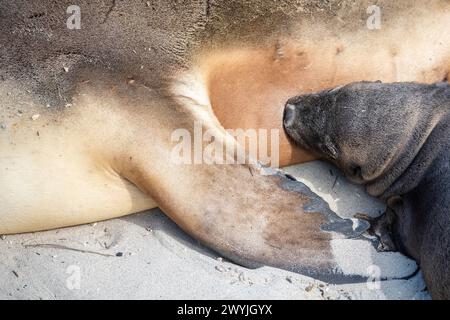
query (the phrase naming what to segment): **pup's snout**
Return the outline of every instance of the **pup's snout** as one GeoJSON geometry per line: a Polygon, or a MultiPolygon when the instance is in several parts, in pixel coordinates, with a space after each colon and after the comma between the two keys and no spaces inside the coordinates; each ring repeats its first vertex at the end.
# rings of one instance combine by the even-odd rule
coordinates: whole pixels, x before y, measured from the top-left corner
{"type": "Polygon", "coordinates": [[[288,103],[288,105],[287,103],[284,110],[283,121],[284,127],[288,128],[289,127],[294,123],[296,114],[296,106],[288,103]]]}

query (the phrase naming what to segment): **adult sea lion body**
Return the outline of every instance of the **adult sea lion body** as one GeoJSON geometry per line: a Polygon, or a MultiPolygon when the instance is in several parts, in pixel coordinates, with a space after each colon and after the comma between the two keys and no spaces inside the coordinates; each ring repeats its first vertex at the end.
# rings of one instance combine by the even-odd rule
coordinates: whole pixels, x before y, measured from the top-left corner
{"type": "MultiPolygon", "coordinates": [[[[450,28],[449,4],[444,1],[382,1],[382,30],[366,28],[368,1],[361,2],[355,7],[348,1],[301,2],[281,1],[188,1],[180,5],[178,1],[77,1],[77,8],[69,1],[4,1],[0,2],[0,234],[41,230],[85,223],[124,215],[158,206],[188,233],[226,256],[242,262],[256,262],[317,274],[334,274],[339,271],[330,248],[331,239],[357,236],[347,220],[340,219],[306,188],[279,175],[262,175],[261,168],[254,164],[228,165],[198,163],[178,164],[171,161],[171,151],[176,143],[170,139],[174,130],[183,129],[195,136],[194,123],[199,122],[223,144],[234,148],[236,142],[223,128],[281,129],[284,100],[298,91],[308,92],[343,83],[364,79],[436,81],[445,78],[449,72],[450,34],[435,31],[450,28]]],[[[312,159],[308,153],[295,151],[280,129],[280,165],[312,159]]]]}
{"type": "Polygon", "coordinates": [[[450,299],[450,112],[450,85],[446,83],[431,85],[412,83],[396,83],[390,84],[363,82],[348,85],[316,94],[306,95],[290,99],[287,105],[284,119],[287,133],[302,146],[310,148],[333,162],[344,171],[351,180],[365,185],[370,194],[388,200],[388,212],[381,222],[392,235],[396,247],[419,262],[426,282],[433,298],[450,299]]]}

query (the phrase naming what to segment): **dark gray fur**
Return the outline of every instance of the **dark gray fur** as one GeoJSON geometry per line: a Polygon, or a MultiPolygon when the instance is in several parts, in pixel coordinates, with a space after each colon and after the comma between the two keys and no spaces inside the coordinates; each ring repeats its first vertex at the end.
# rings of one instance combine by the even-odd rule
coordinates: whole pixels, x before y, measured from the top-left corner
{"type": "Polygon", "coordinates": [[[450,85],[443,83],[431,85],[415,83],[399,83],[385,84],[378,82],[359,82],[314,94],[304,95],[290,99],[286,105],[284,123],[287,134],[298,144],[315,152],[334,163],[342,170],[350,180],[365,185],[369,194],[387,200],[388,208],[386,218],[396,247],[419,262],[432,298],[443,299],[450,299],[450,89],[450,85]]]}

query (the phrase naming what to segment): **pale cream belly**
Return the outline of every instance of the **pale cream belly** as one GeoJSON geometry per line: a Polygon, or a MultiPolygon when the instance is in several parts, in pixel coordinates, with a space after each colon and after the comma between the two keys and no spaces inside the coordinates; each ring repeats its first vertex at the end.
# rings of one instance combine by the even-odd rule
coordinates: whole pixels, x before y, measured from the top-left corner
{"type": "Polygon", "coordinates": [[[0,234],[23,232],[41,230],[92,222],[121,216],[151,208],[156,206],[155,202],[129,182],[116,174],[96,169],[85,156],[59,148],[48,150],[45,154],[36,151],[31,153],[26,150],[9,150],[1,143],[0,166],[1,170],[0,181],[2,188],[0,192],[0,234]]]}
{"type": "Polygon", "coordinates": [[[104,140],[92,135],[87,128],[95,128],[100,134],[104,128],[96,124],[94,107],[84,113],[90,117],[80,117],[78,112],[73,116],[47,111],[41,106],[37,105],[26,109],[16,105],[17,97],[23,97],[23,93],[12,84],[0,87],[1,107],[0,122],[2,126],[0,132],[0,234],[17,233],[49,229],[86,223],[117,217],[145,210],[157,206],[153,200],[116,172],[109,162],[96,153],[99,144],[106,144],[104,140]],[[14,103],[13,107],[8,109],[9,103],[14,103]],[[22,114],[17,113],[20,109],[24,110],[22,114]],[[9,95],[4,94],[7,90],[9,95]]]}

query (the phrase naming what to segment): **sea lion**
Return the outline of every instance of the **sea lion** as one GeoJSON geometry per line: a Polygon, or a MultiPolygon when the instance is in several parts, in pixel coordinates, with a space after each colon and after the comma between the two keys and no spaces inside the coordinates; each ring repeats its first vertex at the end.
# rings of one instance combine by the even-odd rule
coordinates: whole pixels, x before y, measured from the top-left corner
{"type": "Polygon", "coordinates": [[[381,222],[392,237],[393,243],[400,251],[415,259],[420,265],[432,297],[438,299],[450,299],[450,99],[450,86],[447,82],[438,84],[358,82],[322,92],[291,98],[287,103],[284,118],[284,125],[289,136],[302,147],[310,149],[338,166],[351,181],[365,185],[368,193],[386,200],[389,209],[381,222]]]}
{"type": "MultiPolygon", "coordinates": [[[[309,92],[330,86],[363,79],[438,81],[447,75],[450,56],[450,34],[435,31],[450,28],[449,4],[441,1],[422,1],[413,6],[410,1],[380,1],[383,10],[381,31],[367,28],[369,1],[361,1],[356,7],[342,0],[306,3],[290,1],[183,1],[137,1],[132,3],[119,1],[68,1],[0,1],[0,234],[43,230],[113,218],[158,206],[188,233],[228,257],[249,264],[254,262],[332,276],[339,272],[330,249],[330,240],[337,237],[357,237],[361,230],[349,230],[349,221],[337,218],[323,202],[304,187],[279,174],[263,175],[266,170],[253,162],[229,165],[202,162],[178,163],[171,160],[172,151],[179,144],[171,138],[178,129],[194,138],[196,122],[228,150],[244,149],[224,128],[259,129],[279,129],[280,165],[313,159],[309,153],[296,151],[285,137],[282,128],[283,101],[298,91],[309,92]],[[398,43],[400,33],[405,41],[398,43]]],[[[201,138],[200,147],[210,145],[201,138]]],[[[228,151],[232,160],[237,153],[228,151]]]]}

